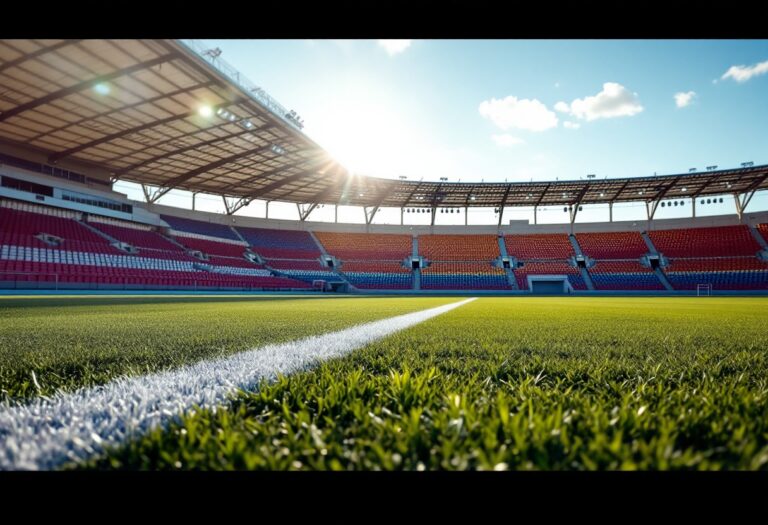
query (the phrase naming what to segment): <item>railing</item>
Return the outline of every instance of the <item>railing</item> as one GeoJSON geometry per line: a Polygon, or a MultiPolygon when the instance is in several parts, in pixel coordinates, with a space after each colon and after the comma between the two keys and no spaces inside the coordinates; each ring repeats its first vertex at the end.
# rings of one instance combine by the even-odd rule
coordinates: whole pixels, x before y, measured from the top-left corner
{"type": "Polygon", "coordinates": [[[231,81],[240,87],[253,99],[272,113],[301,132],[304,125],[287,116],[296,112],[290,112],[273,98],[262,88],[256,85],[231,65],[217,55],[207,52],[206,46],[201,42],[191,39],[180,39],[178,42],[205,60],[231,81]]]}

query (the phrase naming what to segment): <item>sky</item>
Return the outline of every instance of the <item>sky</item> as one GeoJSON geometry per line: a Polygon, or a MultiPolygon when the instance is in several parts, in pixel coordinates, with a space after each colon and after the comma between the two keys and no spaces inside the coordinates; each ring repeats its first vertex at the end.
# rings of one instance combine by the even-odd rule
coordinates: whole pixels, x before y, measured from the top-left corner
{"type": "MultiPolygon", "coordinates": [[[[354,173],[381,177],[471,182],[579,179],[593,173],[599,178],[643,176],[705,170],[707,166],[736,167],[746,161],[768,165],[768,41],[693,40],[389,40],[203,40],[206,48],[220,48],[224,59],[287,108],[296,110],[305,122],[304,132],[354,173]]],[[[723,205],[696,210],[703,215],[735,212],[730,196],[723,205]]],[[[269,216],[296,215],[295,206],[272,204],[269,216]]],[[[607,220],[607,205],[585,213],[581,220],[607,220]]],[[[628,205],[627,218],[644,217],[644,205],[628,205]]],[[[768,209],[768,199],[762,195],[754,199],[750,209],[768,209]]],[[[340,220],[362,221],[362,211],[345,211],[340,220]]],[[[505,213],[505,219],[529,217],[531,210],[505,213]]],[[[245,214],[263,216],[263,204],[255,203],[245,214]]],[[[313,213],[309,220],[328,220],[329,209],[313,213]]],[[[399,222],[399,211],[392,210],[382,222],[399,222]]],[[[462,224],[465,218],[456,216],[442,221],[462,224]]],[[[551,222],[564,222],[561,209],[551,222]]],[[[676,210],[670,216],[685,214],[676,210]]]]}

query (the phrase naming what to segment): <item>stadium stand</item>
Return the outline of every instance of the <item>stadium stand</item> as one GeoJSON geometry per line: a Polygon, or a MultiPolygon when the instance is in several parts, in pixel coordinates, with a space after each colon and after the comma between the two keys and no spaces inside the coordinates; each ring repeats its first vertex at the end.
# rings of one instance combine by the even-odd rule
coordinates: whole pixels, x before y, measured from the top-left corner
{"type": "Polygon", "coordinates": [[[639,264],[638,260],[607,260],[599,261],[589,269],[589,273],[597,290],[664,290],[665,288],[651,268],[645,267],[639,264]]]}
{"type": "Polygon", "coordinates": [[[412,244],[412,238],[408,235],[386,234],[315,232],[315,235],[324,247],[327,252],[342,260],[359,261],[402,261],[411,254],[412,244]]]}
{"type": "Polygon", "coordinates": [[[287,230],[277,230],[261,228],[236,227],[237,230],[250,245],[256,253],[266,258],[275,259],[312,259],[320,257],[321,252],[311,235],[307,231],[287,230]]]}
{"type": "Polygon", "coordinates": [[[678,258],[669,260],[669,264],[665,269],[665,273],[672,286],[677,290],[695,290],[699,284],[710,284],[714,290],[739,290],[756,289],[763,290],[768,289],[768,263],[761,261],[754,257],[727,257],[725,258],[678,258]]]}
{"type": "Polygon", "coordinates": [[[768,242],[768,224],[759,224],[757,228],[762,237],[768,242]]]}
{"type": "Polygon", "coordinates": [[[753,256],[762,249],[745,225],[733,226],[649,231],[649,235],[657,250],[667,257],[716,257],[739,256],[753,256]]]}
{"type": "Polygon", "coordinates": [[[587,233],[575,234],[584,255],[596,259],[620,259],[639,258],[650,251],[639,232],[602,232],[600,233],[587,233]]]}
{"type": "Polygon", "coordinates": [[[170,225],[171,229],[177,232],[184,232],[202,235],[210,237],[214,237],[239,241],[240,240],[235,233],[229,226],[201,221],[183,218],[167,215],[160,215],[161,219],[170,225]]]}
{"type": "Polygon", "coordinates": [[[503,269],[492,267],[490,263],[444,262],[434,262],[422,270],[421,285],[422,289],[447,289],[470,290],[483,290],[487,289],[498,290],[503,290],[511,288],[507,280],[506,275],[503,269]]]}
{"type": "Polygon", "coordinates": [[[529,290],[527,278],[528,275],[566,275],[573,288],[577,290],[586,290],[587,288],[580,274],[579,269],[563,261],[525,261],[523,267],[514,269],[514,273],[520,289],[525,290],[529,290]]]}
{"type": "Polygon", "coordinates": [[[500,256],[497,238],[492,235],[424,235],[418,237],[419,253],[430,261],[492,261],[500,256]]]}
{"type": "Polygon", "coordinates": [[[529,235],[505,235],[505,242],[508,254],[522,260],[564,260],[576,254],[566,234],[531,234],[529,235]]]}

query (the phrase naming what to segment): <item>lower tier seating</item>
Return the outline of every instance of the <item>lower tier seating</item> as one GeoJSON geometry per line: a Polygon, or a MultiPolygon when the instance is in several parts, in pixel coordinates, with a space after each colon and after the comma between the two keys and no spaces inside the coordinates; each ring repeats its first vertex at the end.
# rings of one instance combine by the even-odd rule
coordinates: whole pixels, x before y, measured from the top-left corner
{"type": "Polygon", "coordinates": [[[511,289],[506,274],[503,269],[493,267],[488,263],[475,262],[471,263],[437,261],[432,263],[421,272],[421,289],[452,289],[475,290],[504,290],[511,289]]]}
{"type": "Polygon", "coordinates": [[[344,276],[354,286],[361,289],[399,289],[406,290],[412,288],[412,277],[410,273],[361,272],[345,272],[344,276]]]}
{"type": "Polygon", "coordinates": [[[665,290],[663,285],[651,268],[640,265],[637,260],[612,260],[610,261],[598,261],[588,270],[596,290],[665,290]]]}
{"type": "Polygon", "coordinates": [[[524,266],[513,270],[520,290],[529,290],[527,275],[566,275],[572,287],[577,290],[586,290],[587,287],[578,269],[570,265],[566,262],[556,261],[523,261],[524,266]]]}

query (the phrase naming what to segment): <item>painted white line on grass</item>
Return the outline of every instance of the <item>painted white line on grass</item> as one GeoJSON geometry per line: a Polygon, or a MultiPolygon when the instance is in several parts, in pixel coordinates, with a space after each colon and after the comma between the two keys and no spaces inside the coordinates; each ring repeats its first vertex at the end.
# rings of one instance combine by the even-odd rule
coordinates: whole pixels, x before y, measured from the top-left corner
{"type": "Polygon", "coordinates": [[[476,299],[469,299],[421,311],[372,322],[335,332],[284,343],[269,345],[222,358],[200,362],[173,370],[145,376],[118,379],[101,386],[81,389],[71,393],[58,394],[48,399],[38,399],[26,404],[6,404],[0,407],[0,470],[34,470],[55,468],[67,462],[82,460],[141,435],[159,426],[168,424],[186,410],[196,406],[213,407],[223,404],[237,389],[252,390],[263,380],[274,380],[278,374],[288,374],[307,369],[323,360],[343,356],[370,343],[454,309],[476,299]]]}

